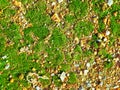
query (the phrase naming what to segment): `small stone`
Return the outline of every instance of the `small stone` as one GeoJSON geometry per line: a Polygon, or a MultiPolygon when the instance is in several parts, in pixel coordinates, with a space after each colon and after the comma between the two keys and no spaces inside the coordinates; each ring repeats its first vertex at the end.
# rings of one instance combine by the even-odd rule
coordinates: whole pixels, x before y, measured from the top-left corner
{"type": "Polygon", "coordinates": [[[74,64],[74,65],[76,68],[79,67],[79,64],[74,64]]]}
{"type": "Polygon", "coordinates": [[[8,58],[7,57],[7,55],[5,55],[1,58],[4,59],[8,58]]]}
{"type": "Polygon", "coordinates": [[[101,75],[100,77],[99,75],[99,79],[102,79],[101,75]]]}
{"type": "Polygon", "coordinates": [[[32,68],[32,71],[35,72],[37,70],[34,68],[32,68]]]}
{"type": "Polygon", "coordinates": [[[63,0],[58,0],[58,4],[59,3],[63,2],[63,0]]]}
{"type": "Polygon", "coordinates": [[[107,3],[104,3],[102,7],[102,10],[105,11],[106,10],[108,6],[107,3]]]}
{"type": "Polygon", "coordinates": [[[36,85],[35,90],[43,90],[38,86],[37,87],[36,85]]]}
{"type": "Polygon", "coordinates": [[[84,72],[80,71],[80,75],[84,74],[82,73],[84,72]]]}
{"type": "Polygon", "coordinates": [[[94,55],[97,55],[97,51],[94,51],[94,55]]]}
{"type": "Polygon", "coordinates": [[[106,16],[103,20],[104,24],[106,25],[108,21],[108,18],[106,16]]]}
{"type": "Polygon", "coordinates": [[[85,90],[84,87],[80,86],[78,90],[85,90]]]}
{"type": "Polygon", "coordinates": [[[87,75],[89,71],[88,70],[84,70],[84,75],[87,75]]]}
{"type": "Polygon", "coordinates": [[[55,6],[56,4],[56,2],[52,2],[52,6],[55,6]]]}
{"type": "Polygon", "coordinates": [[[115,89],[119,88],[119,86],[114,86],[114,90],[115,89]]]}
{"type": "Polygon", "coordinates": [[[24,86],[22,90],[27,90],[26,86],[25,88],[24,86]]]}
{"type": "Polygon", "coordinates": [[[101,40],[104,36],[104,35],[99,33],[98,32],[98,36],[101,40]]]}
{"type": "Polygon", "coordinates": [[[88,69],[90,67],[90,63],[87,63],[86,66],[88,69]]]}
{"type": "Polygon", "coordinates": [[[119,83],[120,83],[120,80],[116,81],[119,83]]]}
{"type": "Polygon", "coordinates": [[[22,7],[22,3],[15,0],[12,1],[14,2],[12,2],[16,7],[21,8],[22,7]]]}
{"type": "Polygon", "coordinates": [[[107,38],[104,38],[105,43],[107,40],[107,38]]]}
{"type": "Polygon", "coordinates": [[[5,67],[6,70],[9,69],[10,65],[9,62],[5,67]]]}
{"type": "Polygon", "coordinates": [[[75,39],[75,44],[78,44],[79,43],[79,39],[80,38],[76,37],[75,37],[74,41],[75,39]]]}
{"type": "Polygon", "coordinates": [[[110,35],[110,31],[107,30],[106,33],[107,36],[110,35]]]}
{"type": "Polygon", "coordinates": [[[103,84],[103,80],[100,84],[102,87],[104,83],[103,84]]]}
{"type": "Polygon", "coordinates": [[[90,89],[93,90],[95,90],[95,88],[90,89]]]}
{"type": "Polygon", "coordinates": [[[14,81],[14,79],[12,77],[10,80],[10,83],[13,83],[14,81]]]}
{"type": "Polygon", "coordinates": [[[62,72],[62,74],[60,76],[61,81],[63,82],[64,81],[66,77],[66,73],[64,72],[62,72]]]}
{"type": "Polygon", "coordinates": [[[20,81],[21,80],[24,78],[24,74],[20,74],[19,77],[20,81]]]}
{"type": "Polygon", "coordinates": [[[51,18],[52,20],[56,22],[60,22],[61,20],[58,14],[57,13],[53,14],[53,16],[51,18]]]}
{"type": "Polygon", "coordinates": [[[56,74],[52,73],[51,76],[54,76],[56,74]]]}
{"type": "Polygon", "coordinates": [[[106,44],[102,42],[101,45],[101,46],[105,47],[106,44]]]}
{"type": "Polygon", "coordinates": [[[111,6],[113,4],[113,0],[108,0],[107,4],[109,5],[107,6],[111,6]]]}
{"type": "Polygon", "coordinates": [[[112,14],[116,17],[118,13],[119,12],[115,12],[112,14]]]}
{"type": "Polygon", "coordinates": [[[49,79],[49,77],[45,76],[39,76],[39,78],[45,79],[49,79]]]}

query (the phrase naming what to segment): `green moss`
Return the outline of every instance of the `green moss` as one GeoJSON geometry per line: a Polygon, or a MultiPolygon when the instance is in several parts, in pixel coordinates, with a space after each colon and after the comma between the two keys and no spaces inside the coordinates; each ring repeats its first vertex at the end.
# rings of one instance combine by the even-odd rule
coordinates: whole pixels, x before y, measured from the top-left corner
{"type": "Polygon", "coordinates": [[[87,22],[83,21],[85,22],[81,21],[75,26],[75,32],[79,38],[83,36],[81,35],[86,35],[86,36],[90,34],[90,32],[91,34],[94,28],[93,24],[89,22],[87,22]]]}
{"type": "Polygon", "coordinates": [[[39,0],[41,1],[37,1],[39,2],[29,10],[28,10],[26,14],[26,18],[29,18],[30,22],[34,25],[33,26],[37,27],[41,26],[41,27],[46,24],[46,25],[51,23],[51,19],[50,18],[47,14],[46,11],[46,5],[44,0],[39,0]],[[38,8],[38,6],[39,6],[39,7],[38,8]]]}
{"type": "Polygon", "coordinates": [[[63,34],[57,29],[56,28],[53,32],[52,36],[51,37],[50,41],[53,47],[60,47],[64,45],[65,45],[65,44],[67,41],[66,36],[63,34]]]}
{"type": "Polygon", "coordinates": [[[10,2],[7,0],[0,0],[0,9],[1,9],[5,8],[10,5],[10,2]]]}
{"type": "Polygon", "coordinates": [[[77,53],[74,53],[73,59],[76,60],[81,60],[82,55],[81,54],[76,52],[77,53]]]}
{"type": "Polygon", "coordinates": [[[88,2],[84,1],[86,2],[84,2],[77,0],[71,0],[71,3],[69,4],[69,8],[71,12],[74,12],[75,16],[75,17],[80,18],[78,17],[85,16],[87,14],[88,6],[88,2]]]}
{"type": "Polygon", "coordinates": [[[73,72],[71,72],[69,78],[68,83],[73,84],[77,83],[77,77],[75,73],[73,72]]]}
{"type": "Polygon", "coordinates": [[[106,56],[107,54],[107,52],[105,48],[104,48],[100,50],[99,49],[98,55],[102,55],[106,56]]]}
{"type": "Polygon", "coordinates": [[[0,55],[5,49],[5,37],[4,37],[1,35],[0,36],[1,36],[3,37],[1,37],[0,38],[0,55]]]}
{"type": "Polygon", "coordinates": [[[70,70],[70,65],[68,64],[61,64],[61,69],[59,70],[64,71],[65,71],[65,72],[70,70]]]}
{"type": "Polygon", "coordinates": [[[112,67],[113,66],[113,62],[111,61],[105,61],[104,63],[104,67],[108,69],[112,67]]]}
{"type": "Polygon", "coordinates": [[[51,83],[49,79],[45,79],[39,78],[39,82],[41,82],[44,87],[48,87],[50,84],[51,83]]]}
{"type": "Polygon", "coordinates": [[[59,77],[55,75],[55,76],[52,77],[52,79],[54,83],[57,87],[59,87],[63,84],[62,83],[59,77]]]}
{"type": "Polygon", "coordinates": [[[118,23],[116,18],[115,17],[111,17],[111,25],[110,23],[111,30],[114,36],[115,35],[117,37],[119,37],[120,35],[119,29],[120,27],[119,23],[118,23]]]}
{"type": "Polygon", "coordinates": [[[64,17],[66,18],[64,19],[70,23],[74,23],[75,21],[75,16],[73,15],[67,15],[64,17]]]}

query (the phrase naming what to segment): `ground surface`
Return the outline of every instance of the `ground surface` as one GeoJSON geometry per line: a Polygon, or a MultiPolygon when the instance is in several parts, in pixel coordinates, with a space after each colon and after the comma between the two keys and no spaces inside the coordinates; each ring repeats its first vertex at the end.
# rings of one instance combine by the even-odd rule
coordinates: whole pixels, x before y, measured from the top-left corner
{"type": "Polygon", "coordinates": [[[47,90],[109,90],[120,90],[120,0],[114,0],[112,4],[108,4],[107,0],[53,0],[0,0],[0,90],[47,90]]]}

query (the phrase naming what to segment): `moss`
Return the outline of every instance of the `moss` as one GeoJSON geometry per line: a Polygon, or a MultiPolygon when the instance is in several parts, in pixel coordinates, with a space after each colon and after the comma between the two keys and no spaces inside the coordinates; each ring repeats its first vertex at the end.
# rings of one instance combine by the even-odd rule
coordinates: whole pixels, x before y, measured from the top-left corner
{"type": "Polygon", "coordinates": [[[41,82],[44,87],[48,87],[50,84],[51,83],[49,79],[45,79],[39,78],[39,82],[41,82]]]}
{"type": "Polygon", "coordinates": [[[81,60],[82,55],[81,54],[76,52],[77,53],[74,53],[73,59],[76,60],[81,60]]]}
{"type": "Polygon", "coordinates": [[[113,62],[111,61],[105,61],[104,63],[104,67],[108,69],[112,67],[113,66],[113,62]]]}
{"type": "Polygon", "coordinates": [[[75,19],[75,16],[73,15],[67,15],[66,14],[65,19],[68,23],[74,23],[75,19]]]}
{"type": "Polygon", "coordinates": [[[55,47],[60,47],[64,45],[65,45],[65,44],[67,41],[66,36],[59,31],[61,30],[55,29],[53,32],[52,36],[51,37],[50,41],[54,48],[55,47]]]}
{"type": "Polygon", "coordinates": [[[59,87],[63,84],[62,83],[59,77],[55,75],[55,76],[52,77],[52,79],[54,83],[57,87],[59,87]]]}
{"type": "Polygon", "coordinates": [[[77,77],[75,73],[71,72],[69,78],[68,83],[73,84],[77,83],[77,77]]]}
{"type": "Polygon", "coordinates": [[[106,56],[107,54],[107,52],[105,48],[104,48],[100,50],[99,49],[98,55],[102,55],[106,56]]]}
{"type": "Polygon", "coordinates": [[[111,17],[111,25],[110,23],[111,30],[114,36],[115,35],[117,37],[119,37],[120,35],[119,29],[120,27],[119,23],[118,23],[116,18],[115,17],[111,17]]]}
{"type": "Polygon", "coordinates": [[[5,38],[1,35],[3,37],[0,37],[0,55],[5,49],[5,38]]]}
{"type": "Polygon", "coordinates": [[[85,16],[86,15],[88,8],[88,2],[84,1],[86,2],[84,2],[77,0],[71,0],[71,3],[69,4],[69,8],[71,12],[74,12],[75,17],[80,18],[78,17],[85,16]]]}
{"type": "Polygon", "coordinates": [[[70,70],[70,65],[68,64],[61,64],[61,69],[59,70],[64,71],[65,71],[65,72],[70,70]]]}
{"type": "Polygon", "coordinates": [[[81,21],[77,24],[76,24],[75,28],[75,32],[79,38],[83,36],[81,35],[86,35],[86,36],[90,34],[90,32],[91,34],[94,28],[93,24],[89,22],[81,21]]]}

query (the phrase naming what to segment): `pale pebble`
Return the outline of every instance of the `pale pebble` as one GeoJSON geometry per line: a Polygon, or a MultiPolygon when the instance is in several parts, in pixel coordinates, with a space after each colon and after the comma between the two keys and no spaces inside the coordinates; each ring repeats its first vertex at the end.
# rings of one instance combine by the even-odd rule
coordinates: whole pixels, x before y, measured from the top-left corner
{"type": "Polygon", "coordinates": [[[62,0],[58,0],[58,3],[62,3],[64,1],[62,0]]]}
{"type": "Polygon", "coordinates": [[[84,75],[87,75],[89,71],[88,70],[84,70],[84,75]]]}
{"type": "Polygon", "coordinates": [[[64,72],[62,72],[62,74],[60,76],[61,81],[63,82],[66,77],[66,73],[64,72]]]}
{"type": "Polygon", "coordinates": [[[113,4],[113,0],[108,0],[107,4],[109,5],[107,6],[111,6],[113,4]]]}

